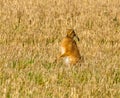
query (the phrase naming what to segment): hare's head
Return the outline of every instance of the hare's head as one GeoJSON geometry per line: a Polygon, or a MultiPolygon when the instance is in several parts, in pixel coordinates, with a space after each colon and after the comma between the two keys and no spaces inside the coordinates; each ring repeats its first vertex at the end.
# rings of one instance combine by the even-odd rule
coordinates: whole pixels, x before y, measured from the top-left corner
{"type": "Polygon", "coordinates": [[[78,40],[79,42],[79,37],[76,35],[74,30],[72,29],[67,29],[67,37],[69,37],[73,39],[75,36],[78,40]]]}

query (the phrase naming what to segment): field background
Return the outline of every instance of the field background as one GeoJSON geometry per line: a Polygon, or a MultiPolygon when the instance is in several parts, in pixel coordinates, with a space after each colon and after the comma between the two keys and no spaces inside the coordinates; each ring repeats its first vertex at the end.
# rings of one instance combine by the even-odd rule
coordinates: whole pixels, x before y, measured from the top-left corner
{"type": "Polygon", "coordinates": [[[0,98],[120,98],[120,0],[0,0],[0,98]],[[81,40],[77,43],[81,54],[84,59],[83,63],[73,66],[67,66],[62,63],[62,60],[56,63],[53,62],[59,52],[59,43],[61,39],[65,36],[66,29],[70,29],[68,28],[73,28],[81,40]]]}

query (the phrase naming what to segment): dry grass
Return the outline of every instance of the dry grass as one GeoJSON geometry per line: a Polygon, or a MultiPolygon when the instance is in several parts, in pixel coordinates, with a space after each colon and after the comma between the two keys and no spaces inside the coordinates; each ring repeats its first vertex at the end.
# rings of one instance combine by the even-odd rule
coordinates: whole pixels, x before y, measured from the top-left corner
{"type": "Polygon", "coordinates": [[[120,1],[118,0],[55,0],[0,0],[0,90],[0,98],[120,98],[120,1]],[[70,67],[63,65],[61,60],[58,64],[52,63],[58,53],[58,45],[65,32],[67,28],[74,28],[76,32],[80,38],[80,42],[77,42],[81,54],[84,58],[84,62],[82,62],[81,66],[70,66],[70,67]]]}

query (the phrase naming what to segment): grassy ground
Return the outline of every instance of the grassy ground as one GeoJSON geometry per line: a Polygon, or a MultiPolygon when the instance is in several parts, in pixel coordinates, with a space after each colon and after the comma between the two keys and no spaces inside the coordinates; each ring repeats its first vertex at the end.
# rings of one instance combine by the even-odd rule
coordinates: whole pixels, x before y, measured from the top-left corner
{"type": "Polygon", "coordinates": [[[0,90],[0,98],[120,98],[120,1],[118,0],[0,0],[0,90]],[[59,63],[52,63],[58,54],[59,43],[63,36],[65,36],[65,31],[69,28],[74,28],[77,34],[80,38],[80,42],[77,42],[81,54],[84,58],[84,62],[80,64],[73,66],[68,67],[62,63],[62,59],[59,63]]]}

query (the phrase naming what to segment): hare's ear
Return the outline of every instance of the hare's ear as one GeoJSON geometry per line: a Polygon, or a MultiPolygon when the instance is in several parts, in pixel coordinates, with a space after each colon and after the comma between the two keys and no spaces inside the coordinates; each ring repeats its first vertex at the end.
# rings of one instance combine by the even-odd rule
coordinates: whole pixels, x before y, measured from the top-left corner
{"type": "Polygon", "coordinates": [[[78,41],[80,40],[78,36],[76,34],[75,38],[76,37],[78,41]]]}
{"type": "Polygon", "coordinates": [[[70,36],[73,34],[75,34],[75,31],[72,29],[67,29],[67,35],[70,36]]]}
{"type": "Polygon", "coordinates": [[[75,30],[74,32],[73,28],[70,32],[70,34],[75,34],[75,30]]]}

